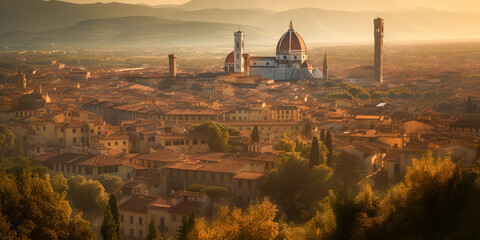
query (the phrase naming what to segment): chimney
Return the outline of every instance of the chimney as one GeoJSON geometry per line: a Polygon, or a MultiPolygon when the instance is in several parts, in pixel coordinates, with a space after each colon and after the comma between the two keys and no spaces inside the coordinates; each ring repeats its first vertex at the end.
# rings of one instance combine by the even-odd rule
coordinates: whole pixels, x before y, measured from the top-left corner
{"type": "Polygon", "coordinates": [[[176,55],[174,54],[169,54],[169,75],[171,79],[175,78],[177,74],[176,57],[176,55]]]}

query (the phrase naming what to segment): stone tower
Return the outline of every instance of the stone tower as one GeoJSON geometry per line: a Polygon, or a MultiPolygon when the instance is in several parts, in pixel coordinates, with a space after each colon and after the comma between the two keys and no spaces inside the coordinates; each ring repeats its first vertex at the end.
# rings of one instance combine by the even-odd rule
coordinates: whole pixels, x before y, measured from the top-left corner
{"type": "Polygon", "coordinates": [[[22,89],[22,90],[26,89],[27,85],[26,75],[20,70],[19,71],[17,77],[17,88],[22,89]]]}
{"type": "Polygon", "coordinates": [[[169,77],[172,79],[176,77],[177,73],[176,59],[176,55],[174,54],[170,54],[168,55],[169,59],[169,77]]]}
{"type": "Polygon", "coordinates": [[[245,33],[241,31],[234,32],[234,72],[239,73],[243,73],[244,71],[244,60],[243,56],[244,52],[244,43],[245,33]]]}
{"type": "Polygon", "coordinates": [[[384,19],[380,18],[376,18],[378,19],[374,19],[374,35],[375,39],[374,52],[374,79],[376,82],[383,83],[383,47],[384,25],[384,19]]]}
{"type": "Polygon", "coordinates": [[[323,66],[322,73],[324,82],[329,82],[329,80],[328,73],[329,75],[328,69],[328,65],[326,52],[324,56],[323,66]]]}

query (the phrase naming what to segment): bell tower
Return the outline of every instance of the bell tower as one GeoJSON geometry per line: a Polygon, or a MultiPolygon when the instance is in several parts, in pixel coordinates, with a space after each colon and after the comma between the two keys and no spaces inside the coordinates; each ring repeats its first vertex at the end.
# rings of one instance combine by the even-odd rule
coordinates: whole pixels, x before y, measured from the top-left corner
{"type": "Polygon", "coordinates": [[[328,67],[327,56],[325,52],[324,58],[322,71],[322,75],[324,82],[329,82],[328,71],[328,67]]]}
{"type": "Polygon", "coordinates": [[[174,54],[170,54],[168,55],[169,59],[169,77],[172,79],[176,77],[177,73],[176,59],[176,55],[174,54]]]}
{"type": "Polygon", "coordinates": [[[244,71],[244,60],[243,56],[244,52],[244,45],[245,33],[241,31],[238,31],[234,33],[234,71],[236,73],[243,73],[244,71]]]}
{"type": "Polygon", "coordinates": [[[374,50],[374,80],[379,83],[383,83],[383,47],[384,25],[384,19],[380,18],[376,18],[378,19],[374,19],[374,35],[375,39],[374,50]]]}
{"type": "Polygon", "coordinates": [[[17,77],[17,88],[21,89],[22,90],[26,89],[27,85],[26,75],[22,72],[24,71],[19,70],[17,77]]]}

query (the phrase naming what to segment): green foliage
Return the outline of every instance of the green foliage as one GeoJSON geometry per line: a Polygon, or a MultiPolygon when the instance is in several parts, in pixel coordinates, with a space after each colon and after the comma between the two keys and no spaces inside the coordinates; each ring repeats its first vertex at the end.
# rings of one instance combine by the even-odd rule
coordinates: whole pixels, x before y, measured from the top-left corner
{"type": "Polygon", "coordinates": [[[355,186],[365,175],[362,169],[362,164],[358,159],[351,155],[345,154],[347,153],[343,153],[339,155],[335,155],[333,167],[334,171],[332,182],[334,183],[334,186],[344,186],[348,188],[354,188],[355,186]]]}
{"type": "Polygon", "coordinates": [[[105,207],[104,220],[100,230],[102,238],[105,240],[119,240],[121,239],[121,235],[120,220],[117,200],[115,195],[111,194],[109,197],[108,204],[106,208],[105,207]]]}
{"type": "Polygon", "coordinates": [[[0,126],[0,159],[4,160],[3,159],[7,156],[4,155],[11,155],[15,150],[15,137],[13,133],[7,126],[1,125],[0,126]]]}
{"type": "Polygon", "coordinates": [[[364,217],[371,217],[375,216],[379,201],[368,184],[355,198],[350,192],[343,188],[336,192],[330,191],[329,196],[324,199],[320,204],[316,216],[311,219],[306,225],[306,239],[356,239],[361,236],[362,232],[355,227],[359,224],[363,224],[364,217]]]}
{"type": "Polygon", "coordinates": [[[203,124],[191,127],[191,131],[194,132],[199,133],[207,136],[207,142],[210,150],[220,152],[226,152],[230,151],[231,147],[228,142],[230,135],[234,136],[240,134],[232,128],[226,126],[215,122],[208,122],[203,124]]]}
{"type": "Polygon", "coordinates": [[[193,229],[194,229],[196,220],[195,216],[195,212],[192,209],[188,219],[182,219],[182,225],[177,232],[176,239],[179,240],[187,240],[189,239],[188,236],[193,229]]]}
{"type": "Polygon", "coordinates": [[[310,169],[319,164],[320,164],[320,154],[319,143],[317,137],[314,137],[312,141],[310,157],[309,165],[310,169]]]}
{"type": "Polygon", "coordinates": [[[258,129],[257,125],[256,127],[255,125],[252,131],[251,136],[250,135],[252,143],[258,143],[260,141],[260,137],[258,129]]]}
{"type": "Polygon", "coordinates": [[[102,185],[105,189],[105,193],[106,192],[110,194],[119,194],[121,191],[121,187],[122,187],[124,183],[122,179],[120,177],[112,175],[106,174],[100,175],[97,179],[102,185]]]}
{"type": "Polygon", "coordinates": [[[327,158],[327,164],[328,166],[332,166],[333,164],[333,147],[332,138],[330,132],[331,131],[327,131],[324,142],[326,147],[328,151],[327,158]]]}
{"type": "Polygon", "coordinates": [[[70,217],[72,211],[68,203],[65,199],[65,195],[54,191],[49,179],[36,173],[27,171],[23,171],[17,175],[7,175],[3,173],[0,174],[0,236],[5,239],[80,239],[75,237],[81,235],[81,239],[93,239],[93,234],[88,223],[79,215],[72,219],[70,217]]]}
{"type": "Polygon", "coordinates": [[[278,151],[289,152],[294,152],[296,147],[296,145],[295,141],[291,139],[285,134],[284,135],[276,144],[275,143],[274,149],[278,151]]]}
{"type": "Polygon", "coordinates": [[[163,240],[158,229],[158,227],[155,222],[154,218],[153,217],[149,225],[149,229],[147,237],[147,240],[163,240]]]}
{"type": "Polygon", "coordinates": [[[64,177],[62,173],[59,172],[52,178],[51,183],[54,191],[61,194],[65,194],[65,197],[69,187],[67,178],[64,177]]]}
{"type": "Polygon", "coordinates": [[[269,172],[262,183],[261,190],[277,204],[281,210],[285,212],[289,220],[294,220],[299,221],[308,219],[312,213],[313,203],[322,198],[326,193],[328,188],[327,183],[332,174],[332,170],[324,164],[320,164],[310,169],[308,162],[305,158],[301,157],[299,153],[283,153],[280,158],[278,163],[278,167],[269,172]]]}
{"type": "Polygon", "coordinates": [[[347,92],[342,92],[344,93],[334,93],[327,95],[327,98],[337,98],[342,99],[353,100],[354,98],[355,97],[351,94],[347,92]]]}
{"type": "Polygon", "coordinates": [[[73,208],[77,209],[81,211],[86,215],[88,219],[93,219],[101,216],[103,210],[107,204],[108,199],[108,195],[105,191],[104,187],[98,181],[89,179],[88,181],[82,174],[77,176],[71,176],[68,180],[68,192],[67,196],[73,208]]]}
{"type": "Polygon", "coordinates": [[[307,120],[302,123],[302,125],[301,134],[306,137],[311,137],[312,135],[312,122],[309,120],[307,120]]]}
{"type": "Polygon", "coordinates": [[[397,185],[390,189],[383,200],[379,204],[376,216],[372,214],[363,217],[355,229],[363,239],[379,239],[383,238],[406,239],[477,239],[480,226],[480,208],[478,204],[480,196],[479,173],[478,169],[463,169],[448,159],[434,158],[431,153],[419,159],[414,159],[411,166],[407,170],[404,182],[397,185]]]}
{"type": "Polygon", "coordinates": [[[274,221],[278,209],[266,198],[262,203],[251,205],[244,211],[238,208],[231,210],[227,207],[222,208],[218,214],[218,217],[210,224],[203,218],[198,220],[195,224],[194,228],[188,236],[188,239],[204,240],[231,239],[258,239],[273,240],[278,234],[278,223],[274,221]]]}
{"type": "Polygon", "coordinates": [[[227,188],[219,186],[209,186],[197,184],[192,184],[194,185],[190,185],[185,188],[186,191],[198,192],[202,192],[206,194],[211,198],[213,202],[218,202],[223,200],[227,200],[231,198],[231,194],[229,190],[227,188]]]}

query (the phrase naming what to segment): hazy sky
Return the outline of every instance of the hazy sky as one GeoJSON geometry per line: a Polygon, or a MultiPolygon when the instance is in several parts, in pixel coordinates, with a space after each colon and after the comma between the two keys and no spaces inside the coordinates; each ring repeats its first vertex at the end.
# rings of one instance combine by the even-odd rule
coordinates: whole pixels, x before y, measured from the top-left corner
{"type": "MultiPolygon", "coordinates": [[[[448,11],[478,12],[480,12],[480,0],[304,0],[302,1],[316,3],[314,7],[322,8],[322,5],[328,6],[328,1],[340,1],[335,5],[338,6],[344,4],[346,9],[358,8],[361,9],[366,6],[372,4],[386,10],[398,10],[404,8],[408,8],[425,7],[448,11]]],[[[145,3],[150,5],[175,4],[182,4],[191,0],[58,0],[61,1],[65,1],[77,3],[114,2],[130,3],[131,4],[145,3]]],[[[223,0],[227,2],[231,0],[223,0]]],[[[343,9],[335,9],[339,11],[343,9]]],[[[367,10],[374,10],[372,9],[364,9],[367,10]]]]}
{"type": "Polygon", "coordinates": [[[65,1],[77,3],[86,3],[105,2],[119,2],[135,4],[138,3],[145,3],[151,5],[173,4],[182,4],[189,1],[190,0],[63,0],[65,1]]]}

